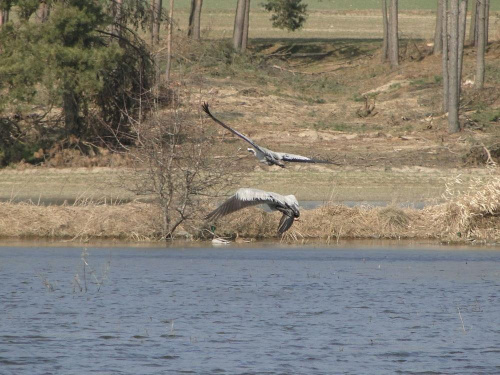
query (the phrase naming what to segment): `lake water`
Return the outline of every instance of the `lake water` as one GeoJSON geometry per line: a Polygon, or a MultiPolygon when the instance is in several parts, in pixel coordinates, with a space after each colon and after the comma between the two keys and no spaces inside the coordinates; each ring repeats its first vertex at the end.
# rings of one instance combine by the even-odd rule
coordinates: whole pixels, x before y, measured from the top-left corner
{"type": "Polygon", "coordinates": [[[369,249],[233,248],[146,249],[142,248],[89,248],[85,257],[87,264],[83,270],[82,248],[0,247],[0,374],[382,374],[500,374],[500,251],[468,250],[369,249]]]}

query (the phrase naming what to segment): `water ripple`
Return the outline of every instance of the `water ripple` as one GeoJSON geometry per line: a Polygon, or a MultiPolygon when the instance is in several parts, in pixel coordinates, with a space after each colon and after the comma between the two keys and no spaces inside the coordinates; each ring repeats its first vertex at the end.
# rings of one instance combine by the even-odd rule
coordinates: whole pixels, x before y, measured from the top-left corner
{"type": "Polygon", "coordinates": [[[0,374],[155,374],[331,374],[452,374],[499,373],[500,322],[499,279],[500,253],[475,251],[445,252],[439,251],[331,250],[202,249],[186,250],[89,249],[89,262],[96,277],[104,280],[98,289],[94,279],[87,274],[87,294],[74,286],[75,273],[82,279],[81,249],[0,248],[0,374]],[[106,276],[100,271],[111,257],[112,261],[106,276]]]}

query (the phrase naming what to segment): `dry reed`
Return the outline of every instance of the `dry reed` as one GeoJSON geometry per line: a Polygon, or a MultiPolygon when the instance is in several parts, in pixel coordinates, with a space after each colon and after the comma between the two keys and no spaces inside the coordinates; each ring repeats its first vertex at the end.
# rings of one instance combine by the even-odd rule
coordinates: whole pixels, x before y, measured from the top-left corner
{"type": "Polygon", "coordinates": [[[160,215],[157,208],[149,204],[137,203],[130,203],[119,205],[100,204],[89,202],[72,205],[52,206],[45,206],[26,203],[5,203],[0,203],[0,237],[37,238],[56,238],[83,241],[95,238],[110,238],[134,241],[142,241],[155,239],[158,235],[160,226],[159,221],[160,215]]]}

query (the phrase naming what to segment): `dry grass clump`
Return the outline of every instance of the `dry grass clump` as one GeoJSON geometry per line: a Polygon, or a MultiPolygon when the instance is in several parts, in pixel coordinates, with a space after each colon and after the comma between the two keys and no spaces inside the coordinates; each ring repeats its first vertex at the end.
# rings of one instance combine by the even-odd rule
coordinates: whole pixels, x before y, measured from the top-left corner
{"type": "MultiPolygon", "coordinates": [[[[296,222],[285,236],[285,240],[298,240],[306,238],[322,238],[328,241],[343,238],[403,238],[414,237],[408,229],[411,220],[417,210],[401,209],[395,207],[375,208],[368,206],[363,206],[350,208],[342,205],[327,204],[316,209],[310,210],[302,210],[300,220],[296,222]]],[[[247,210],[243,210],[234,215],[230,215],[219,222],[217,234],[222,236],[258,238],[272,238],[276,236],[279,221],[281,213],[268,213],[256,208],[247,210]]]]}
{"type": "Polygon", "coordinates": [[[411,224],[419,214],[418,210],[408,209],[402,209],[391,206],[382,208],[378,207],[364,206],[354,207],[350,208],[342,205],[327,205],[314,210],[302,212],[303,222],[296,226],[303,237],[322,238],[326,238],[328,242],[333,239],[348,238],[414,238],[416,235],[412,229],[411,224]]]}
{"type": "Polygon", "coordinates": [[[129,203],[121,205],[114,205],[91,203],[82,203],[73,205],[51,206],[44,206],[25,203],[5,203],[0,203],[0,237],[41,238],[60,238],[84,241],[94,238],[111,238],[135,241],[151,240],[157,238],[161,227],[159,220],[160,216],[157,208],[150,204],[134,203],[129,203]]]}
{"type": "MultiPolygon", "coordinates": [[[[500,227],[499,223],[500,211],[500,175],[491,175],[489,179],[485,182],[478,179],[472,180],[465,190],[458,193],[456,191],[463,187],[463,183],[458,177],[454,183],[447,186],[446,194],[447,202],[441,205],[430,207],[426,210],[431,221],[431,225],[441,229],[444,236],[452,240],[456,240],[465,239],[473,241],[500,241],[500,227]]],[[[492,171],[499,172],[496,168],[492,171]]]]}
{"type": "Polygon", "coordinates": [[[260,239],[267,238],[271,238],[276,236],[279,220],[281,214],[275,212],[271,213],[266,212],[258,208],[250,208],[248,209],[239,211],[237,214],[228,215],[216,223],[215,222],[217,235],[225,237],[239,237],[260,239]]]}

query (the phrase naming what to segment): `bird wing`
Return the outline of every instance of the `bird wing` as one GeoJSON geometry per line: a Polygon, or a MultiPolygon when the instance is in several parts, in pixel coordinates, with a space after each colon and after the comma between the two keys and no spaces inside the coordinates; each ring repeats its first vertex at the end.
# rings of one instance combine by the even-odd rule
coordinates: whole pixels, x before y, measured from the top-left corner
{"type": "Polygon", "coordinates": [[[217,123],[231,132],[244,140],[253,146],[253,147],[266,154],[266,152],[252,140],[243,134],[232,128],[216,118],[210,112],[208,103],[204,102],[202,105],[202,108],[207,115],[213,120],[217,123]]]}
{"type": "Polygon", "coordinates": [[[280,220],[279,226],[278,229],[278,234],[280,234],[280,235],[287,231],[292,225],[294,221],[294,217],[286,214],[283,214],[280,220]]]}
{"type": "Polygon", "coordinates": [[[320,163],[333,164],[337,164],[330,161],[315,159],[295,154],[283,153],[275,153],[278,154],[281,160],[289,162],[293,162],[312,163],[320,163]]]}
{"type": "Polygon", "coordinates": [[[205,219],[214,221],[221,217],[241,209],[255,205],[268,203],[274,204],[281,203],[283,200],[279,194],[264,191],[259,189],[241,188],[232,196],[216,209],[208,214],[205,219]]]}

